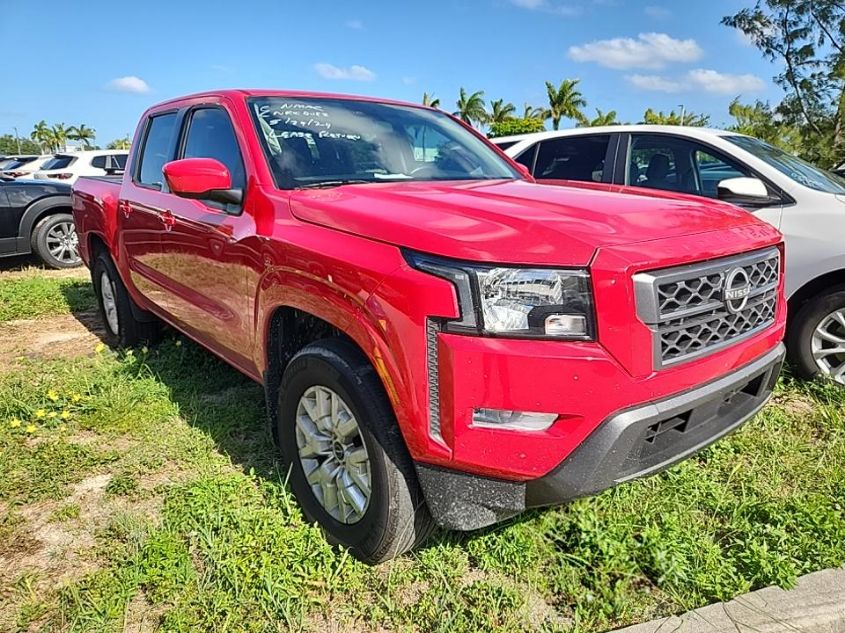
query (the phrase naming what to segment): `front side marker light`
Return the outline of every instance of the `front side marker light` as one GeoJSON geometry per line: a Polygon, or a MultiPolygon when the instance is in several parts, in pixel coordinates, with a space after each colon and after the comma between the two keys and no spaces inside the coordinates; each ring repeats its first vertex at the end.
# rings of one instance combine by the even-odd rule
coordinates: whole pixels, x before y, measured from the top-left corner
{"type": "Polygon", "coordinates": [[[484,428],[529,431],[542,431],[547,429],[560,417],[556,414],[489,409],[483,408],[473,410],[472,421],[472,426],[484,428]]]}
{"type": "Polygon", "coordinates": [[[553,314],[546,317],[545,322],[545,335],[555,337],[582,337],[588,335],[587,320],[585,316],[575,315],[553,314]]]}

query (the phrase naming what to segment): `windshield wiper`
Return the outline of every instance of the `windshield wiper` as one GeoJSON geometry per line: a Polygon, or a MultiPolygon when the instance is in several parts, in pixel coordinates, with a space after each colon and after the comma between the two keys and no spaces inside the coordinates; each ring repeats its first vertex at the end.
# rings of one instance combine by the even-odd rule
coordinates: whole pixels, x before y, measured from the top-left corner
{"type": "Polygon", "coordinates": [[[364,184],[373,183],[373,180],[355,179],[340,179],[336,180],[329,180],[299,185],[297,188],[302,189],[321,188],[325,188],[351,184],[364,184]]]}

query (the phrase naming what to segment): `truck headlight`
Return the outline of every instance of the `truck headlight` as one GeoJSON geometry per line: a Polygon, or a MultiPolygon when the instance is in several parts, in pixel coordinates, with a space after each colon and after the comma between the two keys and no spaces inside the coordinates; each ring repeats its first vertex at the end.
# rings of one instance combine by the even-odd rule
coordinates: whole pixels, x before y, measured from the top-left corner
{"type": "Polygon", "coordinates": [[[595,328],[590,280],[588,272],[582,269],[567,269],[479,265],[453,261],[416,253],[405,253],[409,263],[416,268],[451,281],[455,287],[461,314],[459,319],[446,321],[443,326],[445,331],[514,337],[586,340],[594,340],[595,328]]]}

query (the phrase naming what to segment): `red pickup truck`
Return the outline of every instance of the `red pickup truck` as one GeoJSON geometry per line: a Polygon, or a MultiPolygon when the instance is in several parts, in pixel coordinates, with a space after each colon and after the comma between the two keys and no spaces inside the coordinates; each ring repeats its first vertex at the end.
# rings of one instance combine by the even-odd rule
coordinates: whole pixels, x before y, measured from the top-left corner
{"type": "Polygon", "coordinates": [[[164,321],[263,385],[273,431],[304,514],[361,559],[375,564],[421,543],[435,523],[457,531],[481,528],[532,507],[562,503],[659,470],[691,455],[741,425],[768,400],[782,363],[785,316],[782,241],[776,229],[727,204],[674,194],[600,185],[540,186],[475,131],[436,109],[378,99],[297,92],[231,90],[193,95],[156,105],[141,116],[123,181],[82,177],[73,189],[73,210],[82,258],[90,268],[111,344],[127,346],[152,337],[164,321]]]}

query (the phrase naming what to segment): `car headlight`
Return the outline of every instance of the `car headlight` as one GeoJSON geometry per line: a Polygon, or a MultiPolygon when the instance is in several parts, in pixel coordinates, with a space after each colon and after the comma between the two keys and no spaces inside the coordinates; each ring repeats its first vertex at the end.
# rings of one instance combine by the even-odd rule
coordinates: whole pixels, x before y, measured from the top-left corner
{"type": "Polygon", "coordinates": [[[415,253],[406,253],[407,259],[413,267],[451,281],[455,287],[461,314],[459,318],[444,322],[444,331],[514,337],[587,340],[594,340],[595,327],[589,274],[586,270],[505,266],[489,266],[466,263],[415,253]]]}

